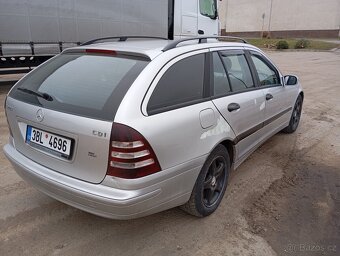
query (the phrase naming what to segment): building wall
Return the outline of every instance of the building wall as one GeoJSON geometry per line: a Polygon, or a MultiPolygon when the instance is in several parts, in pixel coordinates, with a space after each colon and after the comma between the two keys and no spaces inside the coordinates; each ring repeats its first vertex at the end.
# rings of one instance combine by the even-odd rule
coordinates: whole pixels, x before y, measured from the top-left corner
{"type": "Polygon", "coordinates": [[[270,36],[290,36],[297,37],[301,36],[320,37],[338,37],[340,25],[340,0],[254,0],[222,0],[220,3],[220,15],[222,34],[260,35],[263,27],[263,31],[272,31],[270,36]]]}

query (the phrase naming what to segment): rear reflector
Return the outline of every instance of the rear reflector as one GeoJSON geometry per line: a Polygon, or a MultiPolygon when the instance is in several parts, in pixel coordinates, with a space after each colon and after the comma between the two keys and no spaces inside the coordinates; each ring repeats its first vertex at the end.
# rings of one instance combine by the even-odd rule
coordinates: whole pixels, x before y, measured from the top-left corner
{"type": "Polygon", "coordinates": [[[130,179],[140,178],[157,172],[161,170],[158,160],[153,150],[147,140],[138,132],[132,128],[121,124],[114,123],[112,126],[110,150],[108,166],[107,175],[123,178],[130,179]]]}

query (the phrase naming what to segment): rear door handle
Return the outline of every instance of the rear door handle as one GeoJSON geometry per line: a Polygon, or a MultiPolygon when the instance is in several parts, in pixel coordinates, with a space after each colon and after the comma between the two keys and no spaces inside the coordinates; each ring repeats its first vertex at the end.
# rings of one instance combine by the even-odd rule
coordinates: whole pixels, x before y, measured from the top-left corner
{"type": "Polygon", "coordinates": [[[230,103],[228,106],[228,111],[231,112],[235,111],[239,109],[240,109],[240,105],[236,103],[230,103]]]}
{"type": "Polygon", "coordinates": [[[273,95],[268,93],[267,95],[266,93],[266,99],[267,101],[273,99],[273,95]]]}

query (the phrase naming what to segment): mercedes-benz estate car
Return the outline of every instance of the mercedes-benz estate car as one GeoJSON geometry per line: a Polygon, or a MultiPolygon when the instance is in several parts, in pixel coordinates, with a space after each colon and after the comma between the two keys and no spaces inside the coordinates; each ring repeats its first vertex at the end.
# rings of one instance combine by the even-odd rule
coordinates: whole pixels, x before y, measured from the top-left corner
{"type": "Polygon", "coordinates": [[[207,216],[216,210],[224,196],[230,172],[235,169],[258,147],[269,138],[280,131],[291,133],[298,128],[304,96],[297,76],[284,76],[268,57],[259,49],[245,42],[226,42],[205,38],[176,40],[121,38],[117,40],[94,40],[78,47],[68,49],[36,68],[24,77],[10,90],[5,103],[6,114],[10,131],[9,143],[4,146],[4,152],[20,176],[39,190],[53,198],[80,209],[97,215],[115,219],[129,219],[144,216],[179,206],[189,213],[201,217],[207,216]]]}

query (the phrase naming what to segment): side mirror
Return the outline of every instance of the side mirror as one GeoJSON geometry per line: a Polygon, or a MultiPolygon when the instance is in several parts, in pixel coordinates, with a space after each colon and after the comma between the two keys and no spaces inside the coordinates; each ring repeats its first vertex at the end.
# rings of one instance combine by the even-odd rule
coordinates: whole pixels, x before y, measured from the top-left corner
{"type": "Polygon", "coordinates": [[[298,78],[296,76],[292,75],[288,75],[284,76],[285,85],[296,85],[298,82],[298,78]]]}

